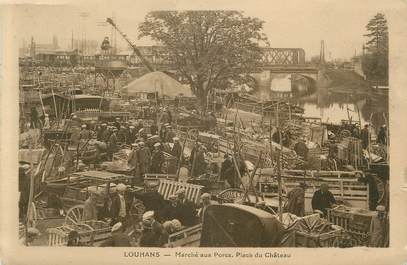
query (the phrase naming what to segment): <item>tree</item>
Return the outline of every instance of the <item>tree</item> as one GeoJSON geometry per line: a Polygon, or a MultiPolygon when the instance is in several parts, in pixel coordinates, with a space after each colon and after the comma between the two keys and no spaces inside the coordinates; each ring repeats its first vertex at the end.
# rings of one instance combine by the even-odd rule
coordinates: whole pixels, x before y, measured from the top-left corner
{"type": "Polygon", "coordinates": [[[169,62],[173,64],[179,75],[189,83],[193,92],[199,99],[203,110],[205,110],[207,95],[214,88],[223,88],[232,82],[236,84],[245,82],[249,73],[255,71],[262,58],[262,52],[260,46],[262,42],[267,44],[267,37],[261,32],[264,22],[256,18],[245,17],[242,12],[234,11],[156,11],[148,13],[144,22],[139,25],[140,34],[139,38],[147,36],[163,45],[166,49],[169,62]]]}
{"type": "Polygon", "coordinates": [[[366,27],[368,33],[364,35],[369,38],[366,43],[366,47],[367,53],[363,56],[362,61],[362,66],[365,73],[368,79],[373,80],[377,82],[383,81],[387,83],[388,81],[388,30],[387,21],[385,17],[382,13],[378,13],[370,20],[366,27]]]}

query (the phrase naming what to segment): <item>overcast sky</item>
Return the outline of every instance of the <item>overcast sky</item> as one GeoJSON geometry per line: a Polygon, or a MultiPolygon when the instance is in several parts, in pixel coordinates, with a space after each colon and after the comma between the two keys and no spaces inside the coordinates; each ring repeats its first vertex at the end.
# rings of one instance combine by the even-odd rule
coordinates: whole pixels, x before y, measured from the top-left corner
{"type": "MultiPolygon", "coordinates": [[[[74,32],[74,38],[82,38],[82,34],[86,31],[86,38],[101,41],[104,36],[110,36],[111,28],[107,26],[100,26],[98,22],[103,22],[106,18],[114,14],[118,25],[137,45],[148,45],[152,43],[146,39],[137,40],[137,26],[150,10],[163,10],[230,9],[244,11],[245,15],[257,17],[265,21],[264,30],[268,37],[272,47],[299,47],[305,49],[307,58],[319,54],[321,40],[325,40],[326,48],[326,57],[339,58],[348,58],[361,51],[362,45],[366,39],[362,36],[366,32],[365,27],[369,20],[378,12],[384,13],[391,23],[391,17],[397,16],[397,10],[401,7],[406,7],[403,1],[388,1],[350,0],[331,1],[325,0],[288,0],[284,1],[250,0],[246,1],[230,0],[193,1],[181,0],[121,0],[102,0],[98,1],[93,0],[66,3],[62,5],[21,5],[15,9],[14,18],[14,26],[16,34],[16,40],[21,44],[24,37],[28,42],[32,35],[38,43],[51,43],[53,35],[57,36],[61,46],[69,47],[72,31],[74,32]],[[89,15],[85,18],[79,17],[82,12],[89,15]]],[[[124,41],[117,35],[118,46],[126,47],[124,41]]]]}

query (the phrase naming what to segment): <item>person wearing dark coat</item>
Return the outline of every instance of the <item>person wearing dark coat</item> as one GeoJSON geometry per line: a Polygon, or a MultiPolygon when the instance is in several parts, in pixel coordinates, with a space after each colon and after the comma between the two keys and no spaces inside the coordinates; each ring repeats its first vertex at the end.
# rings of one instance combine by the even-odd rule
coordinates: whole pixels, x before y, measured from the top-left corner
{"type": "Polygon", "coordinates": [[[309,150],[306,144],[304,139],[301,139],[300,141],[296,143],[294,147],[294,152],[295,150],[296,154],[302,157],[307,161],[308,159],[308,154],[309,150]]]}
{"type": "Polygon", "coordinates": [[[224,158],[225,159],[222,163],[220,171],[220,180],[226,180],[228,183],[232,188],[235,187],[235,170],[231,156],[225,153],[224,158]]]}
{"type": "Polygon", "coordinates": [[[118,131],[116,127],[115,129],[114,127],[113,132],[110,136],[108,142],[107,153],[109,161],[110,159],[111,161],[113,157],[113,153],[114,153],[118,151],[118,146],[117,131],[118,131]]]}
{"type": "Polygon", "coordinates": [[[158,128],[156,124],[154,122],[150,127],[150,132],[152,135],[156,135],[158,131],[158,128]]]}
{"type": "Polygon", "coordinates": [[[369,145],[369,141],[370,135],[369,130],[369,126],[370,125],[366,124],[363,129],[362,129],[360,134],[362,142],[362,147],[363,149],[367,149],[369,145]]]}
{"type": "Polygon", "coordinates": [[[176,218],[180,221],[182,225],[187,226],[192,226],[196,224],[196,208],[194,203],[185,198],[185,189],[181,189],[177,190],[176,194],[178,198],[177,203],[177,214],[176,218]]]}
{"type": "Polygon", "coordinates": [[[313,196],[311,204],[314,211],[317,210],[321,211],[323,213],[323,217],[327,215],[327,208],[332,208],[336,203],[336,201],[333,195],[328,189],[328,184],[324,183],[322,183],[319,190],[316,191],[313,196]]]}
{"type": "Polygon", "coordinates": [[[153,173],[162,173],[162,165],[164,162],[164,155],[160,148],[161,144],[160,143],[156,143],[155,145],[154,143],[154,148],[155,148],[152,153],[151,160],[151,164],[150,171],[153,173]]]}
{"type": "Polygon", "coordinates": [[[106,142],[104,137],[105,135],[106,130],[107,132],[107,125],[108,124],[105,123],[101,124],[101,125],[98,131],[97,132],[97,139],[98,141],[102,141],[106,142]]]}
{"type": "Polygon", "coordinates": [[[177,137],[175,137],[173,138],[174,144],[171,150],[171,154],[176,158],[176,164],[177,168],[178,168],[180,157],[182,161],[181,153],[182,155],[182,147],[179,141],[179,138],[177,137]]]}
{"type": "Polygon", "coordinates": [[[124,197],[124,193],[127,187],[123,184],[121,183],[116,186],[116,192],[114,193],[113,194],[111,198],[110,215],[112,219],[111,225],[112,224],[114,224],[118,222],[124,222],[127,214],[126,207],[126,202],[124,197]]]}
{"type": "Polygon", "coordinates": [[[107,143],[108,143],[110,136],[112,133],[112,131],[111,130],[106,128],[103,132],[101,136],[101,141],[107,143]]]}
{"type": "Polygon", "coordinates": [[[382,126],[379,131],[378,136],[378,142],[381,144],[386,145],[387,143],[387,130],[386,125],[382,125],[382,126]]]}

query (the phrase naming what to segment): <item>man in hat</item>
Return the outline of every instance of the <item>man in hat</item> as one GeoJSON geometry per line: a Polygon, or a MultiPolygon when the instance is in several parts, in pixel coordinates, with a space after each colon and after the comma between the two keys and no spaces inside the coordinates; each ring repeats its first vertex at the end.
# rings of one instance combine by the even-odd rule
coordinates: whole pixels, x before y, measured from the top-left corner
{"type": "Polygon", "coordinates": [[[151,161],[151,165],[150,169],[152,173],[162,173],[162,165],[164,162],[164,155],[161,149],[161,144],[159,143],[155,143],[154,145],[154,149],[152,153],[151,161]]]}
{"type": "Polygon", "coordinates": [[[176,135],[171,125],[168,125],[167,130],[165,142],[172,142],[174,137],[176,137],[176,135]]]}
{"type": "Polygon", "coordinates": [[[120,222],[124,222],[127,214],[126,209],[126,203],[125,199],[124,194],[127,188],[123,183],[119,183],[116,187],[116,192],[112,195],[111,202],[111,211],[112,223],[120,222]]]}
{"type": "Polygon", "coordinates": [[[161,127],[159,134],[160,138],[162,142],[165,142],[167,138],[167,127],[169,124],[167,123],[162,126],[161,127]]]}
{"type": "Polygon", "coordinates": [[[102,123],[98,129],[97,132],[96,137],[98,141],[104,141],[103,137],[105,132],[107,129],[107,125],[106,123],[102,123]]]}
{"type": "Polygon", "coordinates": [[[378,135],[378,142],[383,145],[386,145],[387,143],[387,128],[385,124],[383,124],[380,128],[378,135]]]}
{"type": "Polygon", "coordinates": [[[106,123],[103,123],[101,127],[103,132],[101,134],[101,141],[105,143],[108,143],[109,138],[112,133],[112,129],[109,125],[109,128],[106,123]]]}
{"type": "Polygon", "coordinates": [[[327,215],[327,208],[332,208],[336,203],[336,201],[333,195],[329,190],[329,187],[327,183],[323,183],[320,185],[320,189],[315,192],[312,198],[311,204],[314,211],[317,210],[322,212],[324,217],[327,215]]]}
{"type": "Polygon", "coordinates": [[[128,136],[129,132],[128,123],[123,124],[125,125],[120,126],[120,128],[117,135],[118,138],[118,142],[122,144],[126,143],[127,141],[128,136]]]}
{"type": "Polygon", "coordinates": [[[109,138],[108,143],[107,151],[108,159],[111,161],[113,157],[113,153],[117,152],[118,148],[117,132],[118,130],[115,126],[112,131],[112,133],[109,138]]]}
{"type": "Polygon", "coordinates": [[[233,163],[232,158],[229,154],[225,154],[224,156],[224,160],[222,163],[220,171],[220,180],[226,180],[228,183],[232,188],[235,187],[235,169],[233,163]]]}
{"type": "Polygon", "coordinates": [[[85,201],[84,205],[83,214],[83,219],[84,221],[93,220],[97,220],[98,218],[97,204],[96,206],[98,194],[96,192],[92,191],[90,194],[89,198],[85,201]]]}
{"type": "Polygon", "coordinates": [[[362,147],[363,149],[367,149],[369,145],[370,139],[369,124],[365,124],[364,128],[361,131],[361,135],[360,133],[362,143],[362,147]]]}
{"type": "Polygon", "coordinates": [[[146,145],[145,145],[144,141],[140,141],[139,144],[140,148],[139,152],[141,161],[140,162],[140,170],[142,175],[149,172],[150,170],[151,153],[150,148],[146,145]]]}
{"type": "Polygon", "coordinates": [[[202,145],[201,144],[198,148],[198,149],[195,156],[195,164],[192,176],[193,176],[197,177],[205,173],[206,171],[207,164],[205,160],[205,155],[206,147],[202,145]]]}
{"type": "Polygon", "coordinates": [[[198,214],[197,215],[201,223],[202,221],[203,223],[203,218],[206,208],[212,204],[211,199],[211,195],[209,193],[205,193],[201,195],[202,207],[198,210],[198,214]]]}
{"type": "Polygon", "coordinates": [[[83,124],[81,127],[80,138],[81,140],[85,140],[93,138],[92,137],[92,133],[88,128],[86,124],[83,124]]]}
{"type": "Polygon", "coordinates": [[[148,211],[143,214],[142,221],[143,227],[143,231],[142,235],[140,239],[140,246],[143,247],[161,247],[165,245],[168,241],[168,234],[164,228],[160,223],[155,220],[153,211],[148,211]]]}
{"type": "Polygon", "coordinates": [[[121,126],[120,122],[120,118],[118,117],[115,118],[114,127],[118,128],[116,129],[119,130],[121,126]]]}
{"type": "Polygon", "coordinates": [[[179,161],[181,157],[182,160],[181,154],[182,152],[182,147],[179,141],[179,138],[177,137],[173,137],[173,140],[174,144],[171,150],[171,154],[176,158],[176,165],[178,169],[179,163],[182,161],[179,161]]]}
{"type": "Polygon", "coordinates": [[[142,162],[141,157],[139,151],[139,146],[137,143],[133,143],[132,145],[132,149],[128,157],[128,163],[129,165],[132,169],[133,179],[132,184],[135,185],[136,185],[137,182],[140,182],[142,177],[141,172],[141,164],[142,162]]]}
{"type": "Polygon", "coordinates": [[[196,222],[196,214],[195,207],[194,203],[188,200],[185,195],[186,191],[186,190],[182,188],[176,191],[177,199],[177,219],[185,226],[193,226],[196,222]]]}
{"type": "Polygon", "coordinates": [[[387,217],[386,212],[385,206],[379,204],[376,208],[377,215],[373,216],[372,219],[370,229],[370,235],[371,235],[369,247],[387,247],[388,245],[388,235],[389,229],[388,225],[389,225],[387,217]]]}
{"type": "Polygon", "coordinates": [[[302,182],[299,186],[294,188],[288,192],[287,196],[288,200],[286,205],[285,210],[286,211],[295,215],[299,217],[303,217],[305,212],[305,194],[306,184],[302,182]]]}
{"type": "Polygon", "coordinates": [[[100,246],[103,247],[130,247],[131,245],[129,236],[125,233],[125,229],[124,225],[120,222],[116,222],[118,223],[114,224],[111,230],[112,237],[103,242],[100,246]]]}
{"type": "Polygon", "coordinates": [[[136,139],[136,135],[137,133],[135,129],[135,126],[131,125],[129,127],[128,137],[127,138],[127,142],[125,143],[130,144],[134,143],[135,139],[136,139]]]}
{"type": "Polygon", "coordinates": [[[156,123],[153,122],[151,126],[150,127],[150,132],[152,135],[156,135],[158,131],[158,127],[157,127],[156,123]]]}

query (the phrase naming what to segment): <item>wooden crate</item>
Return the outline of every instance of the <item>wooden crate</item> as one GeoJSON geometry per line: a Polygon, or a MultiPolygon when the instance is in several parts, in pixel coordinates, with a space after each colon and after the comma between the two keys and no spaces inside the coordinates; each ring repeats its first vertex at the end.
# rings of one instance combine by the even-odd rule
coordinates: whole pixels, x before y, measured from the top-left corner
{"type": "Polygon", "coordinates": [[[370,226],[372,218],[376,213],[372,211],[366,211],[366,213],[359,213],[347,211],[352,208],[345,207],[343,206],[339,206],[333,209],[328,209],[327,216],[328,221],[336,225],[343,227],[346,232],[348,233],[352,240],[354,246],[368,246],[370,238],[370,226]]]}
{"type": "Polygon", "coordinates": [[[198,185],[180,182],[170,180],[162,179],[160,182],[159,186],[158,191],[162,196],[163,194],[164,199],[169,199],[170,195],[175,194],[176,191],[182,188],[184,188],[186,191],[185,195],[187,199],[197,204],[199,203],[201,194],[201,190],[203,187],[202,185],[198,185]]]}
{"type": "Polygon", "coordinates": [[[326,233],[322,233],[318,235],[313,235],[298,231],[294,231],[294,237],[295,247],[325,247],[323,248],[330,247],[338,247],[340,239],[343,235],[343,230],[341,229],[336,229],[334,230],[326,233]]]}

